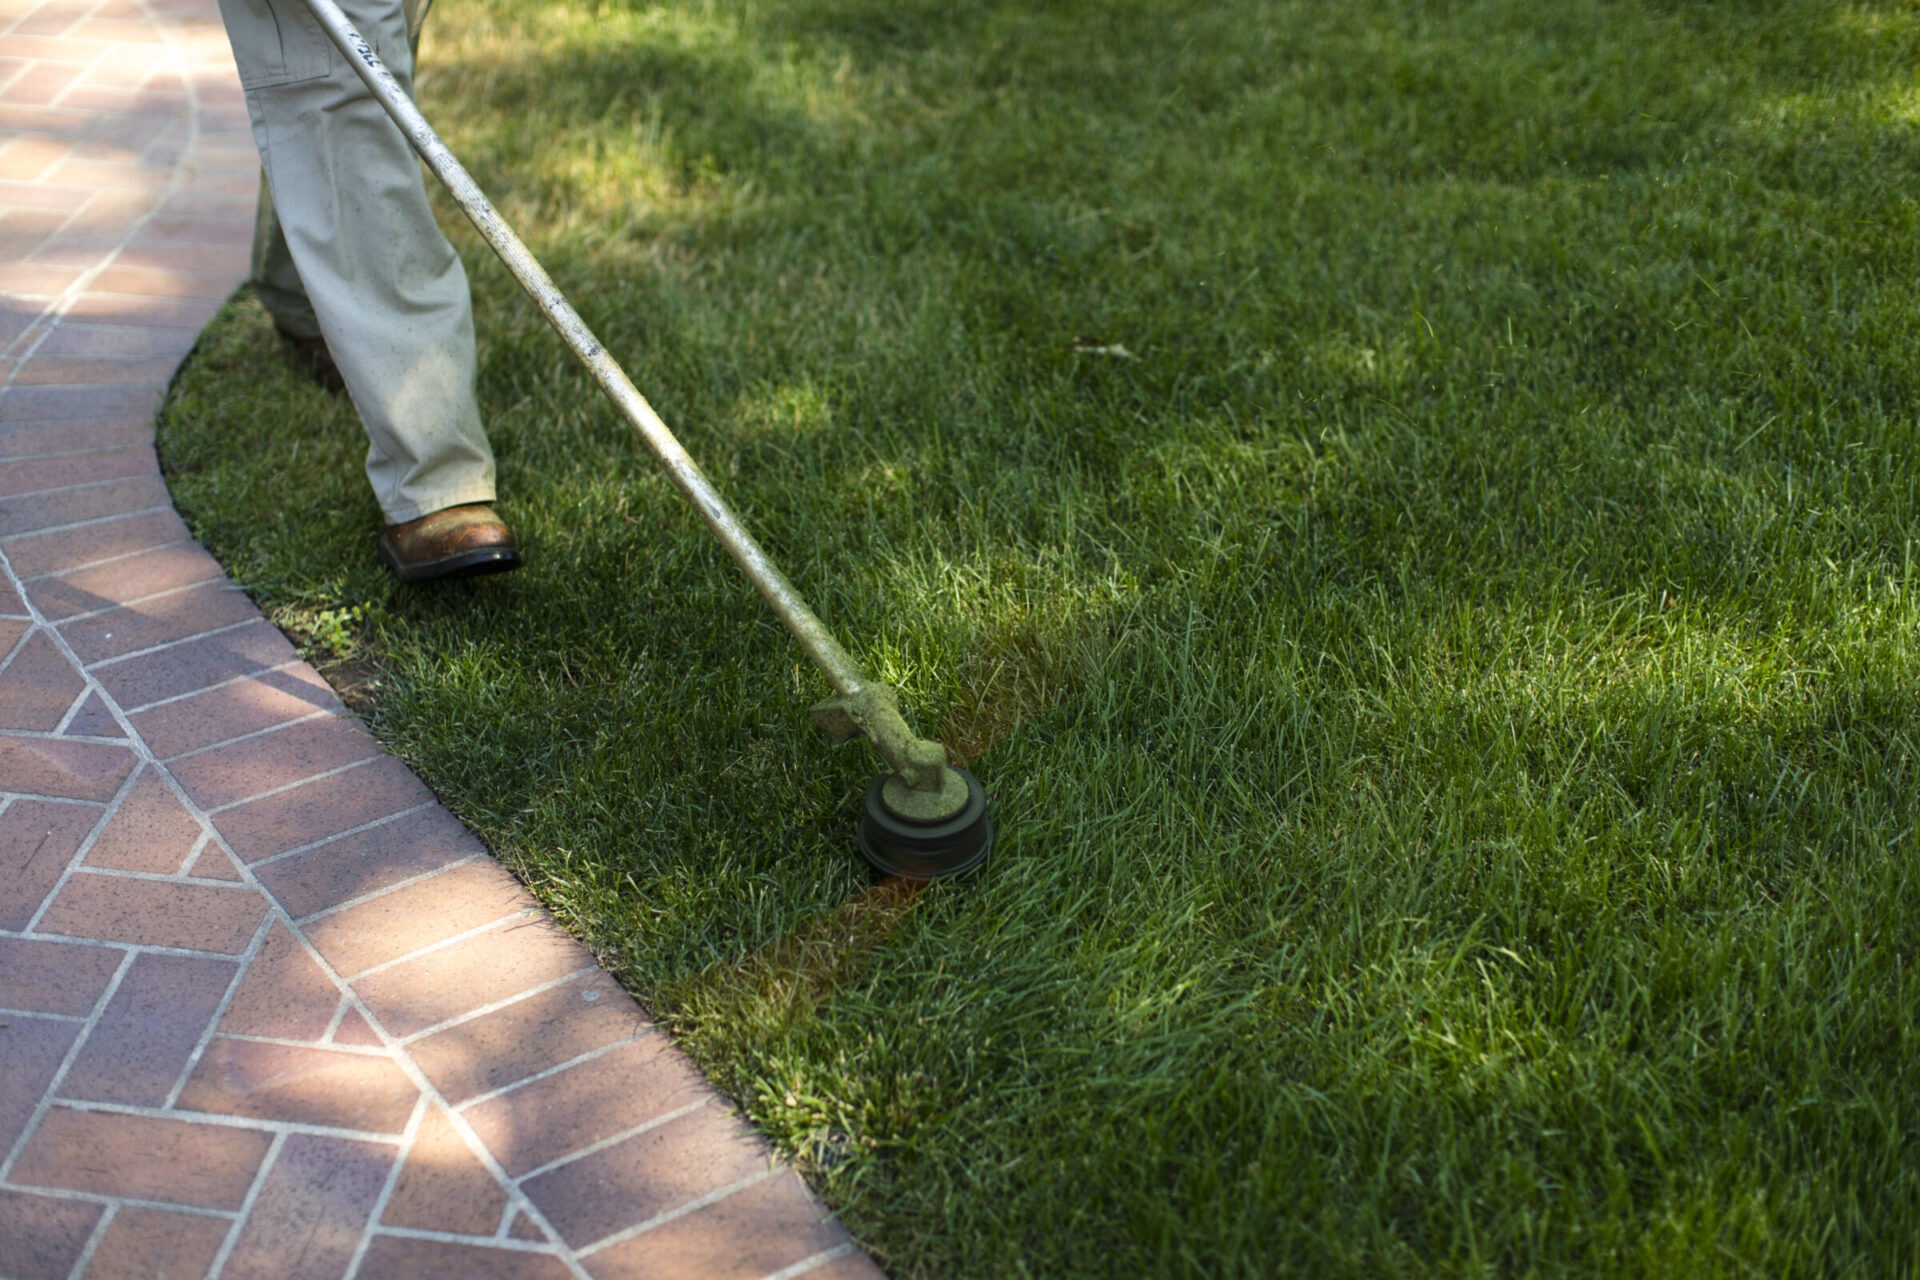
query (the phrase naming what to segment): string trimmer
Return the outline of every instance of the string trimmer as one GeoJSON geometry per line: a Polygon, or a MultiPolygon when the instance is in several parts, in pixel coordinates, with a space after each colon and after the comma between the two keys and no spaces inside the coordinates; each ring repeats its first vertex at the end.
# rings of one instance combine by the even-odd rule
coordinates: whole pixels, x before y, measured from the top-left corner
{"type": "Polygon", "coordinates": [[[954,875],[976,868],[989,853],[993,831],[981,785],[968,771],[950,765],[943,745],[916,736],[901,715],[895,689],[867,678],[733,513],[721,496],[434,130],[334,0],[306,0],[318,22],[513,275],[619,411],[638,432],[812,662],[827,676],[837,694],[811,709],[812,722],[839,742],[864,735],[889,769],[869,786],[858,831],[859,849],[868,862],[886,874],[919,881],[954,875]]]}

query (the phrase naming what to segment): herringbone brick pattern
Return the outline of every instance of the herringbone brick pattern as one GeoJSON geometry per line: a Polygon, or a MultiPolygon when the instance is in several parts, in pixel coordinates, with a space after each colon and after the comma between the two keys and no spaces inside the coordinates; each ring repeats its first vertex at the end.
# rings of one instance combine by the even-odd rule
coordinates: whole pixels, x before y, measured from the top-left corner
{"type": "Polygon", "coordinates": [[[89,1277],[874,1277],[880,1273],[609,978],[362,727],[189,536],[170,504],[152,452],[151,414],[195,334],[243,277],[258,163],[213,0],[5,0],[0,5],[0,1278],[89,1277]]]}

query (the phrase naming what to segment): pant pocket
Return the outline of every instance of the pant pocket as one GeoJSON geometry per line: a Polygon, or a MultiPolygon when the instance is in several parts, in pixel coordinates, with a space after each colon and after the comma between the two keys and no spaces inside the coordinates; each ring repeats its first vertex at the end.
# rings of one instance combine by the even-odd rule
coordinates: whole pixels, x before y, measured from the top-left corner
{"type": "Polygon", "coordinates": [[[330,72],[334,49],[303,0],[218,0],[244,90],[253,90],[324,77],[330,72]]]}

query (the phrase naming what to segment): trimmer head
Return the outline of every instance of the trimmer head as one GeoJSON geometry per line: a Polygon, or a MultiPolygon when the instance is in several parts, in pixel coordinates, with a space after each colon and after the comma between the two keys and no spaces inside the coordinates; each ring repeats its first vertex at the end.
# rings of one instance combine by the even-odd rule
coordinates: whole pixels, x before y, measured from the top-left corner
{"type": "Polygon", "coordinates": [[[990,851],[993,833],[982,786],[967,770],[948,767],[950,785],[956,778],[966,794],[958,809],[941,816],[910,817],[888,803],[889,790],[910,810],[924,807],[909,803],[909,793],[892,774],[875,779],[866,793],[863,816],[858,829],[858,848],[867,861],[885,875],[923,882],[967,873],[983,863],[990,851]]]}

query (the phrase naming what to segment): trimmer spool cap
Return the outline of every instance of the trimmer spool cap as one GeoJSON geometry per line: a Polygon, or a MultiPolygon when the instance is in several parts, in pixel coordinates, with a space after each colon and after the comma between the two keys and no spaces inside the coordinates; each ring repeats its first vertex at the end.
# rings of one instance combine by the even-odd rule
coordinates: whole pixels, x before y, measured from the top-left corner
{"type": "Polygon", "coordinates": [[[966,786],[966,801],[957,813],[931,821],[919,820],[900,814],[887,804],[885,797],[891,775],[882,775],[869,786],[857,835],[860,852],[873,867],[889,876],[922,882],[961,875],[981,865],[990,851],[993,833],[982,786],[969,771],[948,767],[966,786]]]}

